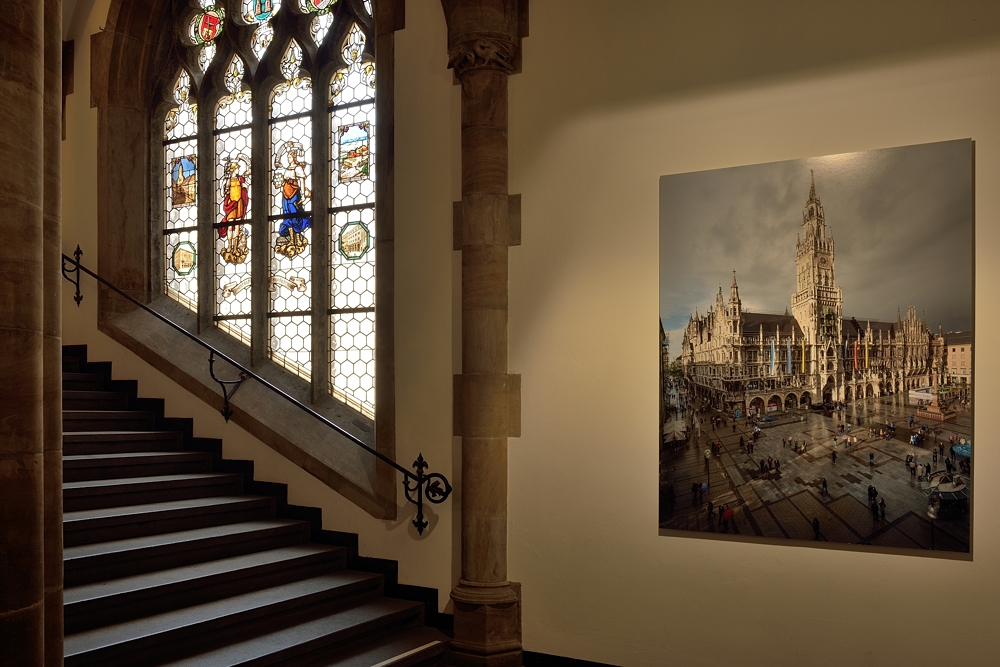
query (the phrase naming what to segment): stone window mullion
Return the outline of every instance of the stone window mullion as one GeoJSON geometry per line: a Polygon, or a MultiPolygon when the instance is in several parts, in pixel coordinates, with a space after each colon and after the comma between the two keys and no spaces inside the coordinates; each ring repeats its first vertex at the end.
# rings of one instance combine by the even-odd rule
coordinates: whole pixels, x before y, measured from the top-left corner
{"type": "Polygon", "coordinates": [[[331,279],[330,259],[331,255],[331,228],[328,210],[330,206],[330,124],[327,103],[329,89],[322,72],[310,72],[313,77],[313,165],[312,178],[313,190],[312,209],[313,213],[312,298],[312,398],[314,402],[330,392],[330,367],[331,335],[328,311],[330,307],[331,279]]]}
{"type": "Polygon", "coordinates": [[[268,133],[268,95],[262,86],[256,86],[252,100],[254,122],[252,128],[252,172],[255,176],[251,183],[251,237],[254,241],[254,250],[251,254],[252,281],[251,286],[251,360],[254,365],[258,365],[268,358],[268,347],[269,325],[267,315],[270,306],[267,286],[270,275],[270,255],[268,214],[269,210],[269,179],[270,143],[268,133]]]}

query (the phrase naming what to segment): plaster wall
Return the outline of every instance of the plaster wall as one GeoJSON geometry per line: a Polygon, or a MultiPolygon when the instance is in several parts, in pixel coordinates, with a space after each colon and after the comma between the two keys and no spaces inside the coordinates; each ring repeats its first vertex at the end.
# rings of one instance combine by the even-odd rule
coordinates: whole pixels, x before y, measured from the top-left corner
{"type": "MultiPolygon", "coordinates": [[[[995,513],[1000,458],[979,418],[972,560],[657,535],[657,453],[659,179],[660,175],[969,137],[976,141],[977,406],[983,416],[996,403],[1000,316],[991,301],[1000,283],[997,267],[1000,160],[999,10],[986,4],[816,3],[678,3],[532,2],[530,36],[524,43],[524,71],[510,80],[511,191],[522,193],[522,247],[511,249],[511,373],[522,373],[522,437],[510,443],[510,578],[523,582],[524,645],[529,650],[619,665],[922,665],[958,662],[989,666],[996,662],[1000,545],[995,513]]],[[[724,281],[733,266],[719,266],[724,281]]],[[[755,233],[749,216],[743,233],[755,233]]]]}
{"type": "MultiPolygon", "coordinates": [[[[1000,387],[989,375],[1000,367],[1000,317],[989,301],[1000,285],[997,181],[1000,177],[1000,10],[986,2],[908,2],[772,3],[534,0],[522,72],[510,78],[510,192],[522,194],[522,246],[510,249],[510,372],[522,374],[522,438],[509,440],[509,576],[523,584],[525,649],[631,667],[671,664],[811,665],[992,664],[1000,646],[994,629],[1000,614],[1000,532],[992,509],[1000,503],[1000,459],[979,423],[972,560],[659,536],[657,530],[658,178],[666,174],[968,137],[976,141],[977,404],[983,412],[1000,399],[1000,387]]],[[[460,196],[458,92],[446,67],[445,25],[437,0],[411,0],[396,45],[397,452],[406,464],[419,452],[457,481],[459,442],[451,438],[451,374],[459,372],[458,254],[451,251],[451,202],[460,196]]],[[[325,527],[360,533],[362,554],[400,560],[401,582],[438,587],[442,609],[458,573],[458,496],[436,511],[428,537],[413,539],[404,507],[397,522],[378,522],[206,407],[96,330],[95,289],[90,284],[83,309],[64,299],[64,342],[89,344],[92,360],[114,360],[116,377],[139,379],[141,394],[166,397],[169,416],[194,416],[196,434],[224,438],[226,457],[255,459],[258,479],[290,483],[290,501],[323,507],[325,527]]],[[[96,111],[89,108],[89,38],[107,15],[107,0],[98,0],[76,39],[76,89],[67,102],[68,125],[64,153],[64,246],[69,252],[78,242],[96,259],[96,111]]]]}

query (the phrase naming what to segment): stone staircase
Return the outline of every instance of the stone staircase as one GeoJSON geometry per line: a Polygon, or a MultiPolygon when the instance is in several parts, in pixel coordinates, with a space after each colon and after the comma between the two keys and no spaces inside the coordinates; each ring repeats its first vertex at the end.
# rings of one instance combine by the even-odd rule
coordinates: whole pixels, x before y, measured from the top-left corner
{"type": "Polygon", "coordinates": [[[64,485],[65,665],[181,665],[190,666],[281,665],[339,667],[413,667],[446,664],[448,637],[424,623],[437,621],[437,591],[397,584],[394,562],[358,557],[356,536],[321,530],[319,510],[287,505],[284,486],[253,481],[252,462],[222,460],[220,440],[192,437],[192,420],[163,417],[163,400],[137,398],[135,381],[113,381],[110,363],[88,363],[84,346],[67,346],[63,357],[64,485]]]}

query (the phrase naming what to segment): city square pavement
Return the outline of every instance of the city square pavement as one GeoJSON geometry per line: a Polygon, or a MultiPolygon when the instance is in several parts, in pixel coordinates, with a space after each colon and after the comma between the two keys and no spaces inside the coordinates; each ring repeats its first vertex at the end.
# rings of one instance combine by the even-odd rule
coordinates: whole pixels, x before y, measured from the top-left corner
{"type": "Polygon", "coordinates": [[[944,456],[932,463],[932,446],[939,441],[945,444],[945,456],[950,455],[949,436],[972,438],[972,409],[959,409],[957,417],[943,423],[915,418],[915,429],[922,423],[941,429],[938,435],[931,434],[921,447],[910,446],[908,416],[915,416],[915,408],[906,404],[905,396],[893,395],[856,402],[829,417],[814,411],[792,411],[774,414],[780,425],[763,428],[751,455],[738,444],[741,436],[749,443],[753,427],[741,418],[734,433],[732,417],[726,416],[726,426],[713,429],[708,418],[721,413],[684,414],[690,436],[688,443],[661,455],[661,493],[666,483],[673,483],[674,499],[661,498],[661,529],[724,532],[717,508],[722,504],[734,510],[733,520],[725,527],[728,533],[800,540],[814,540],[813,519],[819,519],[821,541],[965,552],[969,551],[969,516],[931,521],[927,515],[927,494],[905,464],[908,453],[935,471],[945,469],[944,456]],[[873,485],[886,505],[885,520],[874,521],[868,504],[868,486],[873,485]],[[889,441],[869,435],[868,427],[883,428],[888,420],[896,423],[896,437],[889,441]],[[835,441],[838,424],[845,424],[845,433],[859,437],[858,445],[846,446],[842,436],[835,441]],[[770,457],[780,461],[780,469],[761,472],[760,461],[770,457]],[[722,453],[705,460],[704,451],[717,441],[722,441],[722,453]],[[708,491],[703,495],[692,492],[692,484],[708,483],[708,491]],[[794,452],[789,441],[805,444],[805,452],[794,452]],[[827,479],[828,494],[821,493],[821,479],[827,479]],[[710,516],[707,507],[710,500],[715,510],[710,516]],[[869,453],[874,453],[874,465],[870,465],[869,453]],[[800,420],[783,424],[786,419],[800,420]]]}

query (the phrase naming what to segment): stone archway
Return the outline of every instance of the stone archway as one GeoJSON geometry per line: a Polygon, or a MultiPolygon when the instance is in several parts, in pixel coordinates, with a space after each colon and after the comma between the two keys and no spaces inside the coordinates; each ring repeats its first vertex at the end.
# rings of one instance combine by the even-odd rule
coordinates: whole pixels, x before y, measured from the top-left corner
{"type": "Polygon", "coordinates": [[[874,397],[875,393],[874,387],[870,382],[866,387],[865,396],[866,398],[870,398],[874,397]]]}
{"type": "Polygon", "coordinates": [[[796,408],[798,405],[798,397],[793,393],[789,393],[785,398],[784,406],[786,411],[790,409],[796,408]]]}
{"type": "Polygon", "coordinates": [[[830,376],[824,385],[822,395],[822,399],[824,403],[830,403],[834,401],[836,388],[834,380],[832,376],[830,376]]]}
{"type": "Polygon", "coordinates": [[[852,399],[852,389],[849,385],[844,388],[844,401],[849,403],[852,399]]]}
{"type": "Polygon", "coordinates": [[[812,403],[812,397],[810,392],[806,391],[801,394],[800,399],[800,407],[809,407],[812,403]]]}
{"type": "Polygon", "coordinates": [[[776,395],[769,396],[767,403],[767,409],[767,413],[780,411],[782,406],[782,401],[780,396],[776,395]]]}
{"type": "Polygon", "coordinates": [[[760,397],[756,397],[750,401],[749,410],[750,415],[760,415],[764,413],[764,409],[765,407],[763,399],[760,397]]]}

